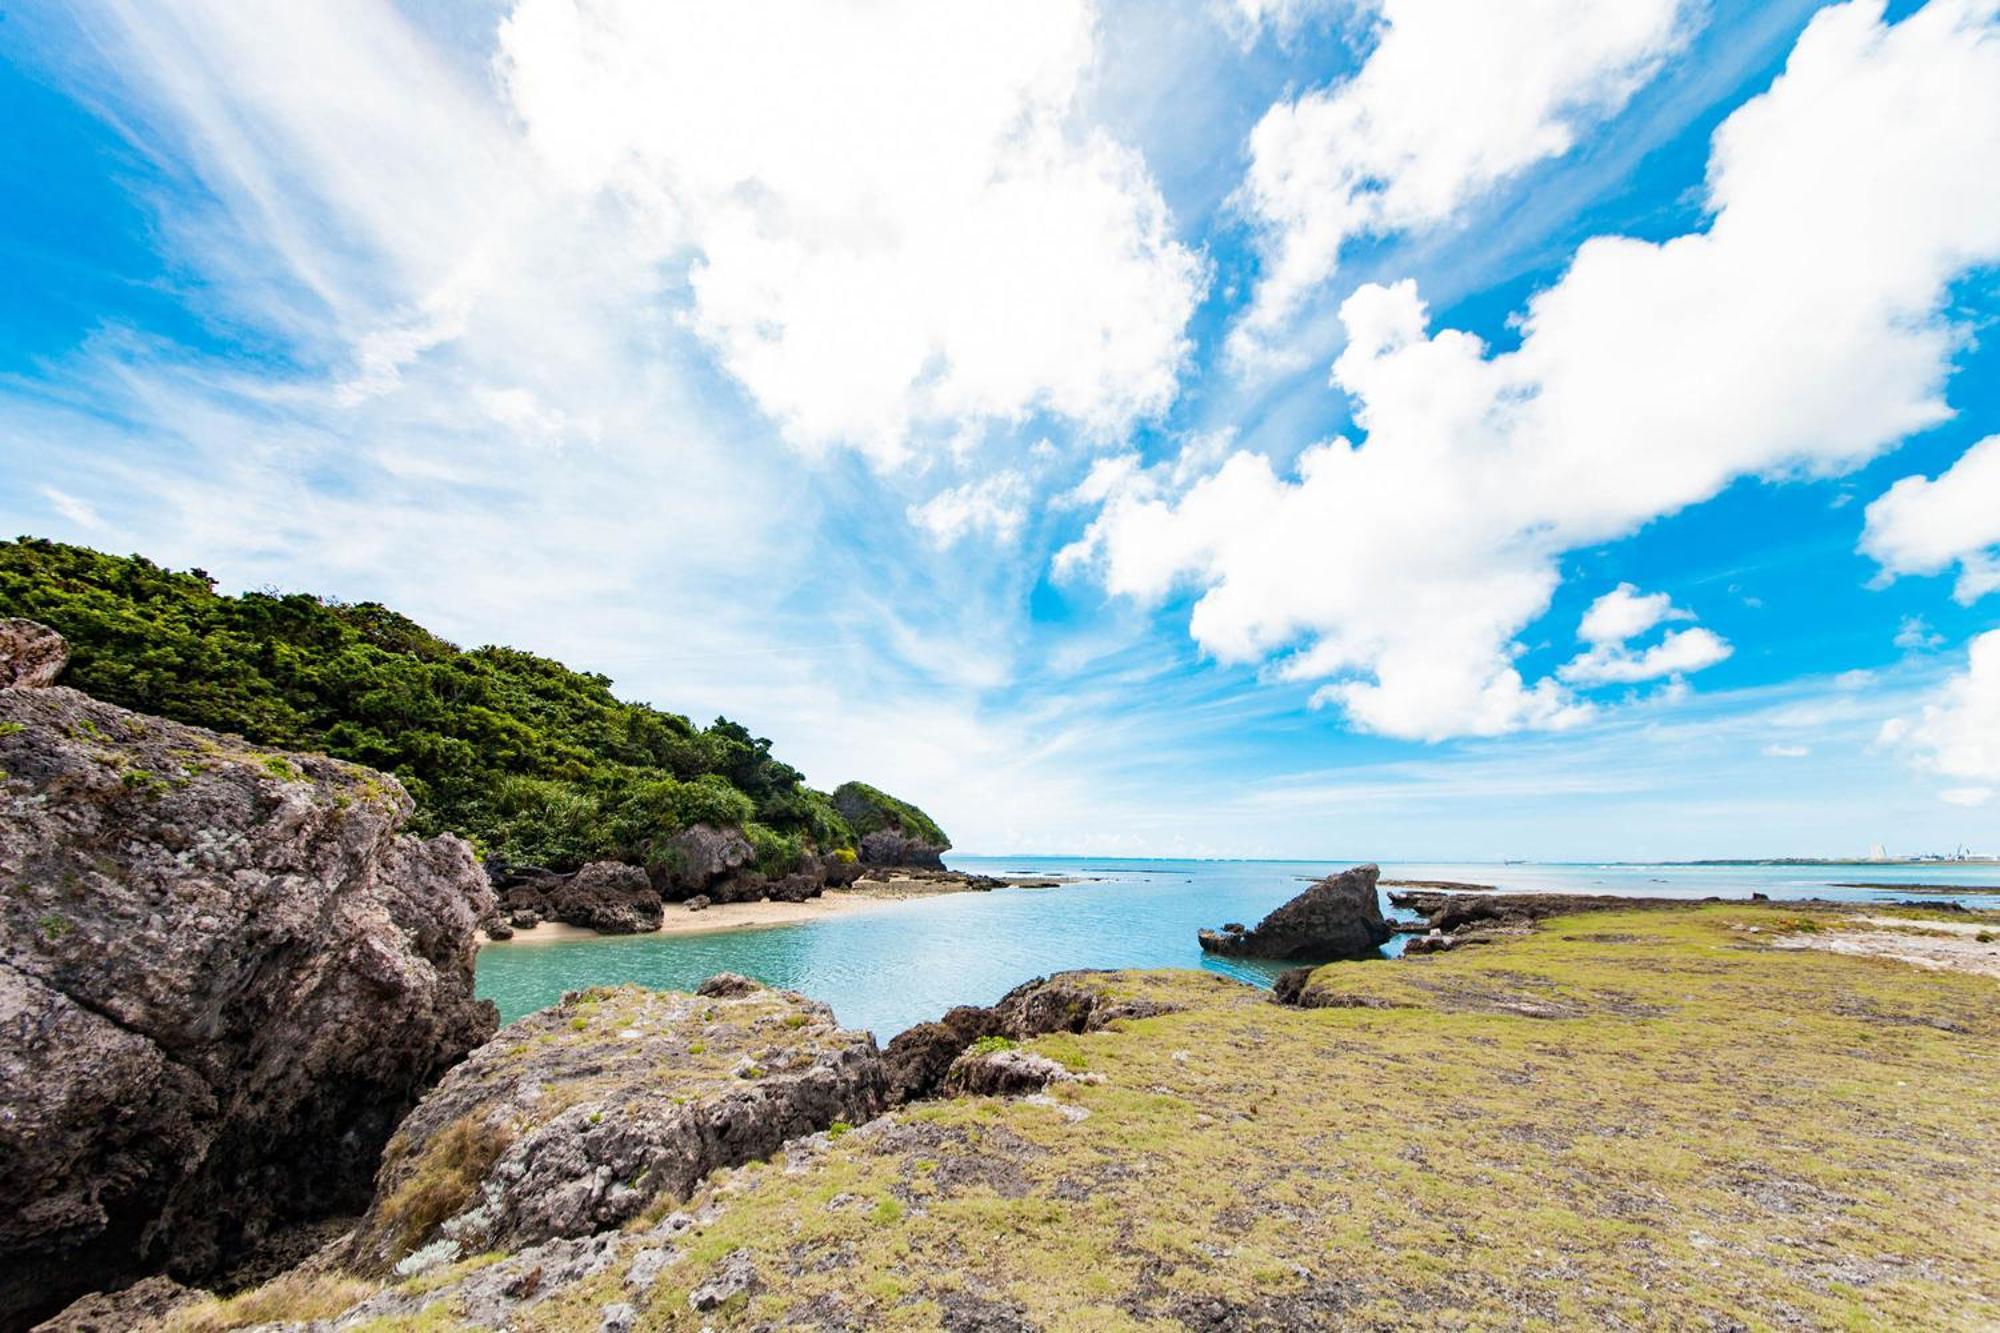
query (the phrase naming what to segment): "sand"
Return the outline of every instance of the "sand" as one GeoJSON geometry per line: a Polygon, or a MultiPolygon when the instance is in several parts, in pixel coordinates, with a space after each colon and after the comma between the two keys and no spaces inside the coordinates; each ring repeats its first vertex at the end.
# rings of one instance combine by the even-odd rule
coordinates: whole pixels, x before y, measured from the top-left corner
{"type": "MultiPolygon", "coordinates": [[[[947,894],[980,891],[960,881],[900,876],[863,880],[852,888],[829,890],[818,897],[799,902],[748,902],[719,904],[697,912],[688,911],[681,903],[667,903],[664,922],[655,935],[685,935],[802,924],[877,910],[890,903],[947,894]]],[[[531,929],[517,931],[509,941],[495,941],[481,933],[482,948],[541,944],[587,938],[630,938],[603,936],[591,929],[554,922],[545,922],[531,929]]],[[[1054,883],[1049,877],[1021,878],[1009,881],[1011,886],[1040,887],[1054,883]]]]}

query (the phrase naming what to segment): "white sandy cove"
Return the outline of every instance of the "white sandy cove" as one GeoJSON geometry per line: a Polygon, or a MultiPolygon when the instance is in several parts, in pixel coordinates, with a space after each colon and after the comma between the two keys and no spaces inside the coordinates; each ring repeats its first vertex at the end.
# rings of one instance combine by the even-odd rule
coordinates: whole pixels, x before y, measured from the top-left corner
{"type": "MultiPolygon", "coordinates": [[[[798,902],[761,901],[718,904],[700,911],[688,911],[682,903],[667,903],[662,926],[652,934],[681,935],[798,924],[860,913],[890,902],[975,890],[961,882],[898,877],[863,880],[853,888],[829,890],[818,897],[798,902]]],[[[602,935],[587,928],[547,921],[531,929],[517,931],[509,941],[495,941],[480,932],[481,947],[503,947],[546,943],[583,938],[630,938],[602,935]]]]}

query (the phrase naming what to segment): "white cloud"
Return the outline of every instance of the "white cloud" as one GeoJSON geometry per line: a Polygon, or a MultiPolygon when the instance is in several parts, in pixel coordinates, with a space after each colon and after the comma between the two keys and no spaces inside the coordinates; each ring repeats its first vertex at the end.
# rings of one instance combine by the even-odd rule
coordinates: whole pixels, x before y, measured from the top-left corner
{"type": "Polygon", "coordinates": [[[1595,600],[1580,621],[1578,637],[1588,648],[1557,670],[1560,680],[1580,686],[1642,682],[1666,676],[1681,677],[1725,660],[1733,650],[1723,638],[1702,627],[1670,631],[1655,646],[1635,651],[1630,641],[1671,620],[1693,620],[1693,613],[1673,606],[1667,593],[1641,594],[1634,584],[1623,583],[1595,600]]]}
{"type": "Polygon", "coordinates": [[[1174,238],[1165,205],[1140,156],[1081,120],[1078,91],[1094,65],[1094,9],[1084,0],[865,3],[765,0],[659,5],[640,0],[523,0],[501,30],[500,74],[534,149],[572,189],[617,200],[667,245],[690,255],[691,324],[792,440],[806,446],[848,443],[886,461],[902,456],[914,431],[1049,412],[1112,436],[1169,405],[1188,346],[1183,329],[1206,280],[1202,260],[1174,238]]]}
{"type": "Polygon", "coordinates": [[[2000,587],[2000,435],[1991,435],[1972,445],[1949,469],[1934,480],[1919,476],[1904,477],[1868,507],[1860,550],[1880,562],[1885,576],[1940,573],[1956,562],[1961,570],[1954,591],[1955,600],[1967,605],[2000,587]]]}
{"type": "Polygon", "coordinates": [[[1637,652],[1622,644],[1598,644],[1559,668],[1558,676],[1568,683],[1585,686],[1619,683],[1638,683],[1666,676],[1684,676],[1716,664],[1730,656],[1733,650],[1725,640],[1704,627],[1669,632],[1659,644],[1637,652]]]}
{"type": "Polygon", "coordinates": [[[1622,644],[1648,631],[1665,620],[1693,620],[1692,613],[1673,606],[1668,593],[1641,594],[1632,583],[1621,583],[1611,591],[1597,598],[1586,611],[1579,624],[1578,639],[1593,645],[1622,644]]]}
{"type": "MultiPolygon", "coordinates": [[[[2000,783],[2000,629],[1977,636],[1969,646],[1966,670],[1948,680],[1915,717],[1896,717],[1883,724],[1877,741],[1900,749],[1919,767],[1946,777],[1970,780],[1975,783],[2000,783]]],[[[1961,795],[1982,789],[1976,787],[1959,788],[1961,795]]]]}
{"type": "Polygon", "coordinates": [[[1780,80],[1721,125],[1709,164],[1710,228],[1659,244],[1610,236],[1585,243],[1562,280],[1530,301],[1518,351],[1492,355],[1479,339],[1450,329],[1434,334],[1412,283],[1361,288],[1341,308],[1349,339],[1333,378],[1353,399],[1366,444],[1337,440],[1304,450],[1293,479],[1281,479],[1264,457],[1242,452],[1185,489],[1129,468],[1084,538],[1057,561],[1061,570],[1096,569],[1111,592],[1155,599],[1182,584],[1201,589],[1189,628],[1220,659],[1247,662],[1296,649],[1280,669],[1289,679],[1333,678],[1323,692],[1364,729],[1430,739],[1576,721],[1576,704],[1555,680],[1523,681],[1515,636],[1546,610],[1564,550],[1618,539],[1651,520],[1708,498],[1738,476],[1838,473],[1950,414],[1940,393],[1962,333],[1942,312],[1948,283],[1967,269],[2000,259],[2000,192],[1965,190],[1966,163],[2000,161],[2000,27],[1987,0],[1937,0],[1896,26],[1883,25],[1879,3],[1823,9],[1801,37],[1780,80]]]}
{"type": "Polygon", "coordinates": [[[55,512],[70,522],[86,530],[101,530],[106,526],[94,506],[84,500],[54,486],[46,485],[39,488],[41,494],[55,512]]]}
{"type": "MultiPolygon", "coordinates": [[[[1258,231],[1262,267],[1253,304],[1230,338],[1231,352],[1242,361],[1268,355],[1307,296],[1334,273],[1343,245],[1354,237],[1423,227],[1446,221],[1477,195],[1532,164],[1567,153],[1582,128],[1617,110],[1683,41],[1689,7],[1680,0],[1516,0],[1384,0],[1377,45],[1352,79],[1272,106],[1249,137],[1250,165],[1237,200],[1258,231]]],[[[1237,0],[1244,13],[1275,24],[1296,23],[1301,6],[1294,0],[1237,0]]]]}
{"type": "Polygon", "coordinates": [[[1805,745],[1786,743],[1772,743],[1764,747],[1762,752],[1765,756],[1781,758],[1803,758],[1811,754],[1811,748],[1805,745]]]}
{"type": "Polygon", "coordinates": [[[1010,469],[941,492],[922,505],[909,506],[908,517],[940,549],[948,549],[963,538],[984,531],[996,545],[1013,541],[1024,523],[1031,489],[1025,477],[1010,469]]]}
{"type": "Polygon", "coordinates": [[[1253,45],[1258,38],[1267,32],[1277,37],[1280,42],[1288,41],[1310,22],[1331,17],[1345,11],[1372,9],[1371,0],[1213,0],[1223,14],[1225,23],[1246,47],[1253,45]]]}
{"type": "Polygon", "coordinates": [[[1940,799],[1949,804],[1971,808],[1975,808],[1987,804],[1995,794],[1994,789],[1985,787],[1965,787],[1940,790],[1938,794],[1940,799]]]}
{"type": "Polygon", "coordinates": [[[1932,631],[1924,617],[1916,615],[1902,617],[1892,641],[1896,647],[1913,652],[1928,651],[1942,646],[1945,641],[1943,636],[1932,631]]]}

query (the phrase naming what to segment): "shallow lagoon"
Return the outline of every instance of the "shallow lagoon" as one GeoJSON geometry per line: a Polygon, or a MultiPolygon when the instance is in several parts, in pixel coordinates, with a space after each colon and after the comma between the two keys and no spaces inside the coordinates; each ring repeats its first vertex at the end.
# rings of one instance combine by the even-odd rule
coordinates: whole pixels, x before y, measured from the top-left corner
{"type": "MultiPolygon", "coordinates": [[[[867,1027],[883,1039],[959,1004],[988,1004],[1024,980],[1060,970],[1091,967],[1200,967],[1264,985],[1287,965],[1210,958],[1196,945],[1196,930],[1236,920],[1251,925],[1310,882],[1348,862],[1188,861],[953,856],[952,868],[990,874],[1076,875],[1087,881],[1049,889],[1010,889],[871,904],[839,918],[809,924],[693,935],[586,938],[559,942],[488,945],[479,955],[478,994],[496,1001],[507,1021],[554,1002],[565,990],[622,982],[684,990],[717,971],[734,971],[829,1002],[844,1025],[867,1027]]],[[[1954,898],[1971,905],[2000,906],[2000,895],[1957,895],[1941,890],[1862,890],[1831,887],[1837,881],[1978,885],[2000,884],[2000,865],[1649,866],[1385,863],[1384,878],[1466,881],[1513,889],[1541,889],[1643,896],[1825,898],[1859,901],[1954,898]]]]}

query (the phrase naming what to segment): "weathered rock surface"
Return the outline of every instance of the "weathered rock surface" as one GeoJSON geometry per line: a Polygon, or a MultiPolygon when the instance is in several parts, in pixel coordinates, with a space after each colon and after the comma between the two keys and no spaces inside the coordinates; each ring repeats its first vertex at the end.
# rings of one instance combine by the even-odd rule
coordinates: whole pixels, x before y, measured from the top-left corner
{"type": "Polygon", "coordinates": [[[375,1200],[357,1231],[351,1261],[363,1271],[381,1272],[418,1247],[449,1240],[466,1253],[519,1248],[554,1237],[576,1237],[616,1227],[656,1204],[684,1199],[711,1171],[769,1155],[787,1141],[825,1129],[835,1121],[864,1122],[888,1106],[888,1071],[869,1034],[839,1029],[826,1006],[725,973],[695,995],[620,987],[573,993],[557,1006],[512,1024],[449,1074],[403,1123],[384,1156],[375,1200]]]}
{"type": "Polygon", "coordinates": [[[133,1330],[152,1327],[176,1310],[202,1298],[203,1293],[157,1274],[117,1291],[93,1292],[76,1300],[55,1316],[35,1326],[33,1333],[129,1333],[133,1330]]]}
{"type": "Polygon", "coordinates": [[[945,1090],[946,1081],[960,1055],[980,1039],[998,1036],[1020,1041],[1055,1032],[1083,1033],[1098,1030],[1117,1020],[1151,1017],[1169,1010],[1155,1000],[1118,994],[1112,988],[1113,973],[1079,970],[1036,979],[1015,988],[992,1007],[962,1006],[952,1009],[940,1020],[919,1024],[893,1038],[884,1052],[894,1099],[898,1103],[934,1096],[945,1090]]]}
{"type": "MultiPolygon", "coordinates": [[[[0,1099],[0,1325],[54,1310],[83,1290],[163,1267],[182,1278],[210,1273],[294,1222],[363,1207],[382,1144],[421,1091],[495,1028],[493,1008],[472,998],[474,923],[491,908],[490,890],[463,841],[401,836],[412,801],[390,777],[318,756],[283,754],[95,701],[72,689],[0,688],[0,1099]]],[[[10,627],[6,643],[28,646],[30,663],[1,658],[0,675],[19,681],[46,677],[47,640],[10,627]]]]}
{"type": "MultiPolygon", "coordinates": [[[[1392,891],[1389,896],[1392,904],[1424,915],[1428,929],[1449,934],[1475,925],[1524,926],[1549,917],[1596,911],[1685,909],[1697,900],[1656,897],[1629,897],[1559,893],[1496,893],[1409,891],[1392,891]]],[[[1721,901],[1712,897],[1701,901],[1721,901]]]]}
{"type": "Polygon", "coordinates": [[[941,1019],[918,1024],[893,1038],[884,1051],[894,1101],[899,1103],[931,1096],[938,1091],[953,1063],[966,1048],[985,1037],[1005,1035],[1002,1021],[993,1008],[978,1006],[956,1006],[941,1019]]]}
{"type": "Polygon", "coordinates": [[[897,829],[882,829],[870,833],[861,838],[858,851],[860,861],[867,865],[942,868],[942,854],[945,849],[897,829]]]}
{"type": "MultiPolygon", "coordinates": [[[[715,885],[753,864],[756,858],[755,850],[739,829],[716,829],[703,823],[681,830],[670,842],[665,855],[652,870],[655,884],[666,899],[679,900],[710,891],[715,885]]],[[[729,901],[712,895],[715,901],[729,901]]]]}
{"type": "Polygon", "coordinates": [[[547,895],[555,920],[609,934],[645,933],[659,928],[663,920],[663,902],[643,869],[623,863],[610,861],[587,864],[547,895]]]}
{"type": "Polygon", "coordinates": [[[1233,956],[1328,961],[1368,957],[1391,937],[1391,929],[1382,916],[1376,890],[1378,870],[1373,864],[1358,866],[1323,879],[1264,918],[1256,927],[1246,930],[1234,922],[1219,931],[1201,930],[1198,941],[1204,951],[1233,956]]]}
{"type": "Polygon", "coordinates": [[[954,1060],[942,1087],[946,1096],[1016,1096],[1040,1092],[1052,1083],[1064,1081],[1071,1077],[1064,1065],[1046,1056],[1013,1048],[981,1052],[967,1051],[954,1060]]]}
{"type": "Polygon", "coordinates": [[[0,619],[0,687],[40,688],[54,684],[68,660],[67,644],[57,632],[35,621],[19,618],[0,619]]]}
{"type": "Polygon", "coordinates": [[[842,783],[831,795],[832,804],[858,835],[858,860],[865,866],[894,866],[942,869],[942,854],[951,848],[941,829],[922,812],[861,782],[842,783]]]}

